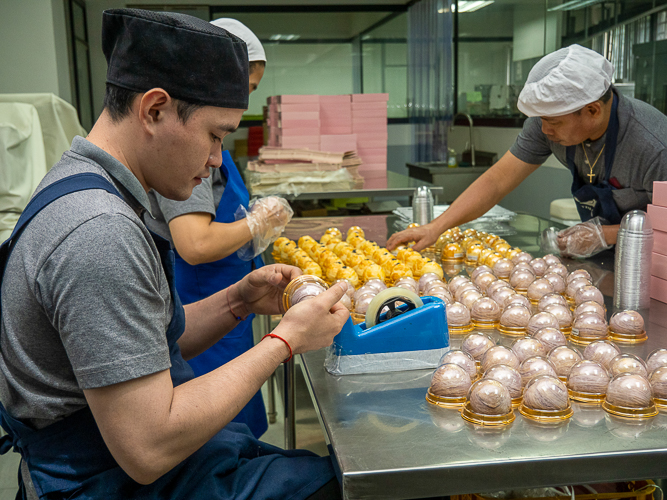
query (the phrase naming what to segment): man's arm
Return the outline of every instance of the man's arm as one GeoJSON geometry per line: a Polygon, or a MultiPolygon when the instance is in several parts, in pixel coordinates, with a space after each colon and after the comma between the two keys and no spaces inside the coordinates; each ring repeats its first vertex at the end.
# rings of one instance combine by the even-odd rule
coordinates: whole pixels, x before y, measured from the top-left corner
{"type": "Polygon", "coordinates": [[[247,221],[243,219],[232,223],[219,223],[214,221],[209,213],[198,212],[185,214],[174,218],[169,223],[169,228],[176,250],[185,261],[192,265],[217,261],[230,255],[235,252],[252,238],[247,221]]]}
{"type": "Polygon", "coordinates": [[[441,233],[447,229],[473,220],[483,215],[514,189],[535,170],[540,166],[536,164],[529,164],[520,160],[509,151],[504,156],[468,187],[450,206],[445,212],[425,226],[406,230],[393,235],[387,243],[387,248],[391,250],[400,244],[415,241],[414,249],[419,251],[433,244],[441,233]]]}
{"type": "MultiPolygon", "coordinates": [[[[220,368],[177,387],[173,387],[168,370],[103,388],[84,390],[85,395],[105,442],[119,465],[136,481],[149,485],[197,450],[230,421],[260,388],[262,384],[289,354],[287,346],[279,339],[269,338],[220,368]]],[[[288,342],[295,354],[321,348],[330,344],[349,316],[344,306],[338,302],[345,292],[339,284],[315,298],[298,304],[289,310],[274,332],[288,342]]]]}

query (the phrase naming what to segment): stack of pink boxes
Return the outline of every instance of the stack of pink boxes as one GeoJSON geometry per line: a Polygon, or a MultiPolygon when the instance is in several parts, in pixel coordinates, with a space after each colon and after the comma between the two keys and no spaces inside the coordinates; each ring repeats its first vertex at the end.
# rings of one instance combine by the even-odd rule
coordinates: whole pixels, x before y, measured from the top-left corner
{"type": "Polygon", "coordinates": [[[667,303],[667,182],[653,182],[653,204],[648,206],[647,212],[654,230],[654,241],[651,265],[651,275],[650,294],[651,298],[667,303]]]}
{"type": "Polygon", "coordinates": [[[388,94],[347,94],[326,96],[310,95],[283,95],[268,97],[267,102],[268,147],[303,148],[331,152],[341,152],[356,151],[362,162],[359,172],[364,178],[364,189],[387,188],[387,108],[388,94]]]}

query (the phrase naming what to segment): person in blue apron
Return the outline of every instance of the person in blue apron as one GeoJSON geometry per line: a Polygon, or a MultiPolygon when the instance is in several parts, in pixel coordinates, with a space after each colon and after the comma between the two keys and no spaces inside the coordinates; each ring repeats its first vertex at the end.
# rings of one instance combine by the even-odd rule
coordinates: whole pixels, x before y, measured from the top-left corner
{"type": "MultiPolygon", "coordinates": [[[[426,225],[394,234],[387,243],[389,250],[407,241],[415,241],[414,249],[420,250],[434,243],[446,229],[468,222],[483,215],[517,187],[553,155],[558,162],[570,170],[572,177],[571,192],[582,222],[557,235],[554,250],[564,256],[589,257],[614,245],[622,216],[632,210],[644,210],[652,200],[653,182],[667,180],[667,117],[649,104],[621,94],[613,85],[614,67],[603,55],[579,45],[572,45],[544,56],[531,70],[518,99],[517,108],[528,117],[521,132],[508,152],[457,198],[443,214],[426,225]]],[[[535,209],[548,210],[551,200],[564,196],[553,192],[548,180],[538,188],[542,205],[535,209]]],[[[558,171],[554,169],[553,177],[556,182],[558,171]]]]}
{"type": "Polygon", "coordinates": [[[339,285],[287,311],[272,335],[230,363],[198,378],[184,359],[208,348],[250,313],[277,314],[285,285],[301,272],[290,266],[272,265],[254,271],[232,286],[192,305],[182,306],[175,286],[173,249],[168,241],[148,231],[140,216],[150,205],[147,194],[150,189],[184,200],[210,168],[221,165],[220,141],[211,140],[210,129],[234,130],[247,106],[247,49],[241,40],[192,16],[118,8],[103,14],[103,49],[109,65],[104,110],[87,138],[75,137],[71,147],[44,178],[9,238],[0,248],[0,423],[7,434],[0,441],[0,452],[18,451],[22,458],[19,498],[126,499],[284,499],[340,498],[332,461],[303,450],[285,451],[258,441],[244,424],[232,423],[232,418],[285,358],[329,344],[350,315],[338,302],[345,292],[339,285]],[[210,70],[227,74],[224,85],[205,83],[194,89],[192,79],[203,83],[210,70]]]}
{"type": "MultiPolygon", "coordinates": [[[[218,169],[212,169],[211,176],[194,189],[191,197],[184,201],[174,201],[153,192],[149,193],[152,217],[147,214],[144,218],[148,228],[173,242],[176,250],[176,286],[184,305],[199,301],[239,281],[251,271],[264,265],[260,252],[278,236],[291,217],[291,210],[285,200],[275,197],[257,200],[245,219],[235,220],[240,207],[249,211],[249,194],[241,176],[228,151],[222,152],[222,166],[218,169]]],[[[225,364],[254,346],[252,322],[254,315],[250,315],[210,349],[188,361],[197,377],[203,375],[225,364]]],[[[249,93],[253,92],[259,84],[263,75],[266,59],[262,44],[252,31],[235,19],[221,18],[211,23],[243,39],[248,47],[249,69],[249,93]]],[[[257,392],[235,418],[233,422],[246,423],[255,437],[260,437],[268,428],[266,412],[261,392],[257,392]]]]}

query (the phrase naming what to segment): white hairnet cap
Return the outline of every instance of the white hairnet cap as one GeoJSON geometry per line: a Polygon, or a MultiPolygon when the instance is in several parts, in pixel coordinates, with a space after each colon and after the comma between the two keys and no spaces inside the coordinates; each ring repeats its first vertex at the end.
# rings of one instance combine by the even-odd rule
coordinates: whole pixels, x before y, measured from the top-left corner
{"type": "Polygon", "coordinates": [[[212,24],[222,28],[245,41],[248,49],[248,58],[249,62],[258,61],[266,61],[265,52],[261,43],[257,36],[246,26],[238,20],[229,18],[220,18],[210,22],[212,24]]]}
{"type": "Polygon", "coordinates": [[[575,44],[546,55],[530,71],[526,83],[519,96],[518,109],[529,117],[537,116],[546,117],[560,116],[574,112],[599,99],[609,89],[614,71],[612,64],[603,56],[594,51],[575,44]]]}

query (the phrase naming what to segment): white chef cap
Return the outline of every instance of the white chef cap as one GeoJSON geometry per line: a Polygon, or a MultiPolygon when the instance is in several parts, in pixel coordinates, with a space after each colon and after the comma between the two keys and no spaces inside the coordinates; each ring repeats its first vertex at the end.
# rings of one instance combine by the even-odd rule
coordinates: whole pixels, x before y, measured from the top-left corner
{"type": "Polygon", "coordinates": [[[597,52],[575,44],[546,55],[530,71],[526,83],[519,96],[518,103],[519,110],[530,117],[536,116],[547,117],[562,116],[576,111],[601,98],[610,87],[614,69],[611,63],[597,52]]]}
{"type": "Polygon", "coordinates": [[[220,18],[210,22],[212,24],[222,28],[245,41],[247,45],[249,62],[258,61],[266,61],[265,51],[260,41],[254,33],[246,26],[238,20],[230,18],[220,18]]]}

